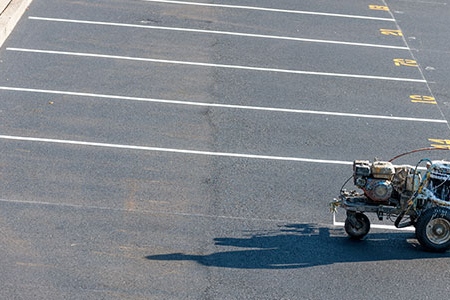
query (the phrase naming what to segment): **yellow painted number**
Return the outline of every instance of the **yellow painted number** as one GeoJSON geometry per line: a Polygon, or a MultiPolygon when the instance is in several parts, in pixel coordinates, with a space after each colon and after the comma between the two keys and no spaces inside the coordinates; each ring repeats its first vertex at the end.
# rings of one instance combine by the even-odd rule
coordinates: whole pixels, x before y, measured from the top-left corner
{"type": "Polygon", "coordinates": [[[434,104],[438,104],[437,103],[434,97],[430,96],[416,95],[410,95],[411,102],[416,103],[434,104]]]}
{"type": "Polygon", "coordinates": [[[438,139],[427,139],[431,142],[435,144],[431,144],[432,147],[439,149],[449,149],[450,151],[450,140],[438,139]]]}
{"type": "Polygon", "coordinates": [[[390,11],[388,10],[390,9],[386,6],[373,5],[369,5],[369,9],[374,10],[390,11]]]}
{"type": "Polygon", "coordinates": [[[395,65],[398,66],[419,67],[416,61],[415,60],[407,59],[402,59],[398,58],[393,60],[395,65]]]}
{"type": "Polygon", "coordinates": [[[384,35],[401,36],[403,36],[403,34],[401,30],[387,29],[380,29],[380,33],[384,35]]]}

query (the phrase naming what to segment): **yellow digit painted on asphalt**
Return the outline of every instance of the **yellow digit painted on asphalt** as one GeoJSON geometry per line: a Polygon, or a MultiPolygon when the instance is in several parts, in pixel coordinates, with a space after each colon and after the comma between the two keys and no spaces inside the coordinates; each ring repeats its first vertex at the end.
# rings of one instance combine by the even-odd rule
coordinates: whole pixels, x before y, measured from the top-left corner
{"type": "Polygon", "coordinates": [[[380,33],[384,35],[402,36],[403,36],[403,34],[401,30],[387,29],[380,29],[380,33]]]}
{"type": "Polygon", "coordinates": [[[431,144],[432,147],[439,149],[449,149],[450,151],[450,140],[438,139],[427,139],[431,142],[437,144],[431,144]]]}
{"type": "Polygon", "coordinates": [[[411,102],[416,103],[434,104],[438,104],[437,103],[434,97],[430,96],[416,95],[410,95],[411,102]]]}
{"type": "Polygon", "coordinates": [[[416,61],[411,59],[402,59],[398,58],[393,60],[395,65],[398,66],[418,67],[418,65],[416,61]]]}
{"type": "Polygon", "coordinates": [[[390,11],[388,10],[390,9],[386,6],[374,5],[369,5],[369,9],[374,10],[390,11]]]}

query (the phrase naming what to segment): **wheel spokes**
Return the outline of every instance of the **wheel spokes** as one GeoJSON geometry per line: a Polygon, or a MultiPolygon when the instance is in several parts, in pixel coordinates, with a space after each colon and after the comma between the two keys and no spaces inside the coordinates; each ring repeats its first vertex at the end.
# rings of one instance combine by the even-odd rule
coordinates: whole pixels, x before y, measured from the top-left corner
{"type": "Polygon", "coordinates": [[[426,234],[429,240],[434,243],[437,244],[441,244],[445,243],[450,240],[450,222],[447,220],[443,218],[436,218],[436,219],[429,220],[431,221],[427,224],[426,230],[426,234]]]}

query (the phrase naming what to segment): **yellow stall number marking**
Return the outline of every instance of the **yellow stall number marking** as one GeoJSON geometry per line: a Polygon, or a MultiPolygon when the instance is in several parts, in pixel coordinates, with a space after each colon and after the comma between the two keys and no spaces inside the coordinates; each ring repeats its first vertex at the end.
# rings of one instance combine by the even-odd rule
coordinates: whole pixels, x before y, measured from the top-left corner
{"type": "Polygon", "coordinates": [[[438,104],[437,103],[434,97],[430,96],[416,95],[410,95],[411,102],[416,103],[434,104],[438,104]]]}
{"type": "Polygon", "coordinates": [[[419,67],[416,61],[415,60],[407,59],[402,59],[398,58],[393,60],[395,65],[398,66],[419,67]]]}
{"type": "Polygon", "coordinates": [[[374,10],[390,11],[388,10],[390,9],[386,6],[374,5],[369,5],[369,9],[374,10]]]}
{"type": "Polygon", "coordinates": [[[450,150],[450,140],[438,139],[427,139],[431,142],[435,144],[431,144],[432,147],[439,149],[446,149],[450,150]]]}
{"type": "Polygon", "coordinates": [[[384,35],[401,36],[403,36],[403,34],[401,30],[387,29],[380,29],[380,33],[384,35]]]}

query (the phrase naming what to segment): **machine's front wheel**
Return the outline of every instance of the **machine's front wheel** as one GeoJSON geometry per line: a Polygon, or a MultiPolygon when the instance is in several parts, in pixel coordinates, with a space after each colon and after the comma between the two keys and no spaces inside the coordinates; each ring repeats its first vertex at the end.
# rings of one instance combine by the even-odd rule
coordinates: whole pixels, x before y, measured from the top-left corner
{"type": "Polygon", "coordinates": [[[443,252],[450,249],[450,209],[443,207],[435,207],[425,211],[419,218],[417,222],[416,229],[416,236],[421,245],[431,251],[439,252],[443,252]]]}
{"type": "Polygon", "coordinates": [[[352,214],[349,214],[346,219],[345,221],[345,225],[344,227],[347,234],[351,237],[355,239],[361,239],[368,234],[368,233],[370,229],[370,221],[367,216],[362,213],[356,213],[352,214]]]}

